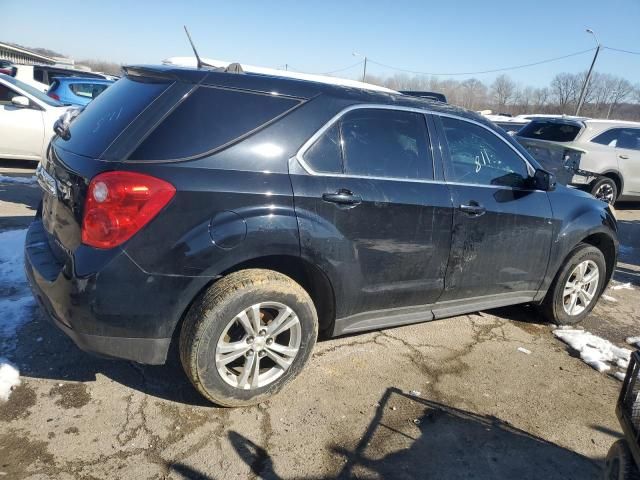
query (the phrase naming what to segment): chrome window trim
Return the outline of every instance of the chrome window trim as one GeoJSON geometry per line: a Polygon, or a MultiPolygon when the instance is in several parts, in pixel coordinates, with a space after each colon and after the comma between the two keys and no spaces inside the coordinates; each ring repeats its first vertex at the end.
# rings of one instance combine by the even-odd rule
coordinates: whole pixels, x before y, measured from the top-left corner
{"type": "MultiPolygon", "coordinates": [[[[294,157],[305,171],[311,175],[320,176],[358,178],[383,180],[404,181],[422,183],[446,183],[466,185],[487,186],[493,188],[497,187],[513,189],[513,187],[484,185],[471,183],[462,183],[450,182],[427,179],[410,179],[399,177],[379,177],[315,171],[304,159],[304,154],[316,141],[322,135],[346,114],[354,110],[363,109],[378,109],[403,111],[427,115],[447,117],[477,125],[490,132],[509,147],[525,164],[528,174],[533,176],[536,170],[530,163],[517,149],[503,138],[496,132],[487,126],[479,122],[456,115],[420,108],[380,104],[363,104],[350,105],[336,114],[310,137],[300,148],[294,157]]],[[[429,137],[432,159],[435,163],[434,147],[431,133],[426,125],[429,137]]],[[[525,190],[532,191],[530,188],[525,190]]]]}

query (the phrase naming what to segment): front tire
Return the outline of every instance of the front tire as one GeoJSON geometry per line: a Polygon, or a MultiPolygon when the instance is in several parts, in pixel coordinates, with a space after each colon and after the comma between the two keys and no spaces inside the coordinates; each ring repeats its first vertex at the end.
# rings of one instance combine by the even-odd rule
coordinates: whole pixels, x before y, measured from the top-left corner
{"type": "Polygon", "coordinates": [[[306,363],[316,342],[318,329],[317,313],[311,298],[303,288],[289,277],[274,271],[258,269],[249,269],[230,274],[213,284],[190,308],[185,318],[180,337],[180,354],[183,367],[189,379],[202,395],[218,405],[233,407],[253,405],[268,399],[296,377],[306,363]]]}
{"type": "Polygon", "coordinates": [[[602,291],[606,277],[606,261],[601,251],[592,245],[584,244],[579,244],[571,253],[558,273],[545,298],[542,305],[542,311],[544,315],[550,322],[561,325],[571,325],[579,323],[589,314],[594,307],[602,291]]]}

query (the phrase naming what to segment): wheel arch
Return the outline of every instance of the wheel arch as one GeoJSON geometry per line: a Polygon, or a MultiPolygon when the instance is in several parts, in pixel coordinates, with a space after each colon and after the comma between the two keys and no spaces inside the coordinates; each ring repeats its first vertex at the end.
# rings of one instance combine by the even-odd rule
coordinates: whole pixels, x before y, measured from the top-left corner
{"type": "Polygon", "coordinates": [[[617,257],[617,251],[615,243],[612,237],[603,232],[597,232],[589,235],[583,239],[581,243],[589,244],[599,249],[604,254],[607,270],[605,284],[605,289],[613,275],[615,268],[617,257]]]}
{"type": "MultiPolygon", "coordinates": [[[[618,190],[618,196],[619,198],[622,194],[624,186],[624,181],[622,176],[619,171],[611,169],[603,172],[598,175],[603,176],[609,178],[615,182],[618,190]]],[[[592,188],[598,180],[598,178],[592,182],[592,188]]]]}

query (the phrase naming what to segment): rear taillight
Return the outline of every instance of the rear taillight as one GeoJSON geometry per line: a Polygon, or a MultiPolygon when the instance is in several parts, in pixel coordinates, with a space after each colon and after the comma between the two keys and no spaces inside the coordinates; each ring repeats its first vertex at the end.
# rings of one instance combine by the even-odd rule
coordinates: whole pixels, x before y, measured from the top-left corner
{"type": "Polygon", "coordinates": [[[56,93],[50,92],[46,94],[48,95],[48,96],[58,101],[60,100],[60,97],[56,93]]]}
{"type": "Polygon", "coordinates": [[[175,194],[175,187],[166,181],[148,175],[132,172],[114,171],[100,174],[92,179],[88,188],[82,226],[82,242],[87,245],[103,249],[113,248],[128,240],[157,215],[160,210],[168,204],[175,194]]]}

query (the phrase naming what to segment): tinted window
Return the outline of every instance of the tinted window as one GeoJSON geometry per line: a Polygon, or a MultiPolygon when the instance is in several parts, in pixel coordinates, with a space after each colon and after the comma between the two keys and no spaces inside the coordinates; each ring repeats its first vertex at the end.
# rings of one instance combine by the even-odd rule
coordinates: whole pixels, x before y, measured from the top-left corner
{"type": "Polygon", "coordinates": [[[80,83],[73,83],[68,86],[72,92],[77,95],[89,99],[91,99],[96,97],[106,89],[108,85],[102,84],[80,83]]]}
{"type": "Polygon", "coordinates": [[[581,127],[578,125],[566,123],[540,120],[533,120],[522,128],[518,133],[518,135],[523,137],[550,141],[565,142],[573,141],[577,136],[580,131],[581,127]]]}
{"type": "Polygon", "coordinates": [[[345,174],[412,179],[433,179],[433,166],[428,143],[428,135],[424,115],[417,113],[395,110],[377,109],[357,109],[342,116],[341,123],[345,174]]]}
{"type": "Polygon", "coordinates": [[[269,95],[206,87],[200,87],[184,101],[150,134],[130,157],[134,160],[164,160],[186,158],[208,153],[233,141],[272,120],[299,104],[298,100],[269,95]]]}
{"type": "Polygon", "coordinates": [[[314,144],[305,152],[304,159],[314,171],[325,173],[342,173],[342,164],[339,128],[339,124],[335,123],[332,127],[325,131],[322,136],[318,138],[314,144]]]}
{"type": "Polygon", "coordinates": [[[18,95],[16,92],[10,89],[4,85],[0,84],[0,105],[9,105],[12,103],[11,101],[14,96],[18,95]]]}
{"type": "Polygon", "coordinates": [[[640,150],[640,129],[622,129],[618,138],[616,148],[620,148],[636,150],[640,150]]]}
{"type": "MultiPolygon", "coordinates": [[[[12,77],[5,76],[3,79],[4,80],[44,103],[51,106],[62,106],[61,103],[48,96],[44,93],[34,87],[12,77]]],[[[19,96],[23,93],[18,92],[19,96]]]]}
{"type": "Polygon", "coordinates": [[[44,83],[44,73],[42,69],[38,68],[34,68],[34,72],[33,75],[35,80],[44,83]]]}
{"type": "Polygon", "coordinates": [[[56,140],[64,148],[78,154],[94,158],[98,158],[121,132],[154,100],[168,87],[169,83],[159,83],[123,78],[112,85],[94,101],[88,104],[82,113],[69,126],[70,137],[67,141],[60,138],[56,140]]]}
{"type": "Polygon", "coordinates": [[[448,145],[451,160],[447,164],[447,181],[487,185],[499,185],[517,187],[523,187],[528,176],[526,164],[510,147],[507,143],[491,132],[482,127],[466,121],[443,117],[442,121],[448,145]]]}
{"type": "Polygon", "coordinates": [[[621,129],[611,129],[597,136],[591,140],[591,142],[614,147],[616,146],[617,140],[621,129]]]}

